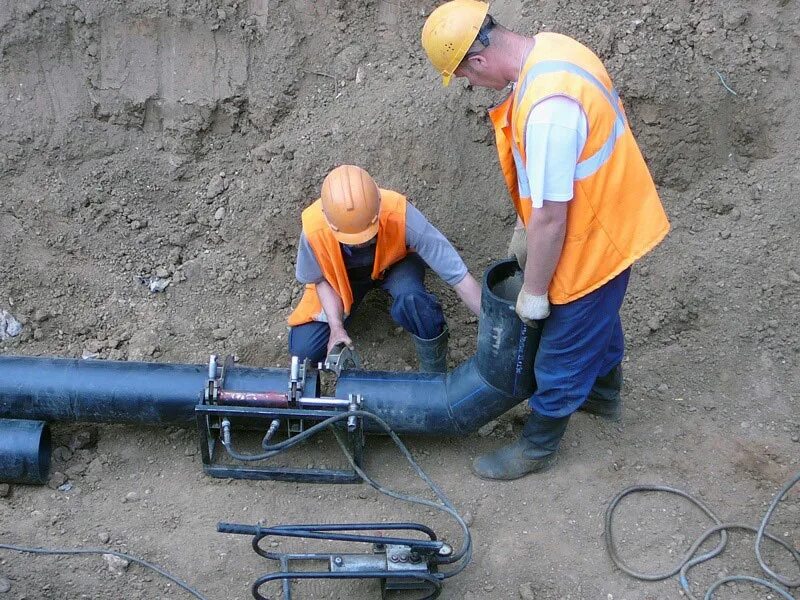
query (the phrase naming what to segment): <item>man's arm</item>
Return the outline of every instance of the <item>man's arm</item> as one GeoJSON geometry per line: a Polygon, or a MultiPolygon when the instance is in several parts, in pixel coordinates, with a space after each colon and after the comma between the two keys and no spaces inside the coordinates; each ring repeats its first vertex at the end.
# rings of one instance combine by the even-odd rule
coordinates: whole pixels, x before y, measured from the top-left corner
{"type": "Polygon", "coordinates": [[[336,343],[343,342],[348,346],[352,346],[352,341],[348,335],[343,324],[344,316],[344,312],[342,300],[338,294],[330,284],[325,280],[316,284],[316,290],[327,319],[330,330],[330,336],[327,348],[328,354],[336,343]]]}
{"type": "Polygon", "coordinates": [[[562,251],[566,229],[568,202],[553,202],[544,200],[542,208],[532,211],[531,217],[527,230],[527,242],[528,256],[533,258],[527,262],[524,275],[524,288],[529,294],[538,295],[546,295],[554,272],[562,251]]]}
{"type": "Polygon", "coordinates": [[[296,264],[296,276],[298,281],[304,284],[315,284],[316,290],[330,327],[330,336],[328,346],[328,352],[338,342],[342,342],[352,346],[352,341],[347,334],[343,324],[344,310],[342,300],[330,284],[325,280],[317,260],[305,235],[301,233],[296,264]]]}
{"type": "Polygon", "coordinates": [[[531,199],[533,208],[527,229],[527,259],[523,287],[517,299],[516,311],[526,323],[546,318],[550,311],[548,292],[549,286],[562,252],[565,236],[569,203],[574,195],[574,177],[576,165],[584,147],[588,126],[581,107],[573,100],[562,97],[554,97],[544,101],[535,107],[531,113],[526,133],[527,162],[525,170],[529,183],[531,199]]]}
{"type": "Polygon", "coordinates": [[[470,273],[467,273],[465,277],[458,283],[453,286],[457,294],[473,314],[480,316],[481,292],[481,287],[470,273]]]}
{"type": "Polygon", "coordinates": [[[517,298],[515,309],[522,321],[529,325],[534,325],[534,322],[548,317],[550,312],[548,288],[561,254],[565,237],[568,205],[564,202],[544,201],[542,207],[533,211],[527,230],[528,254],[531,258],[526,263],[523,286],[517,298]]]}
{"type": "Polygon", "coordinates": [[[480,313],[480,305],[481,287],[469,273],[463,260],[447,238],[423,216],[421,212],[409,203],[406,210],[406,245],[416,250],[418,254],[429,267],[436,272],[439,277],[454,289],[460,298],[465,304],[477,317],[480,313]]]}

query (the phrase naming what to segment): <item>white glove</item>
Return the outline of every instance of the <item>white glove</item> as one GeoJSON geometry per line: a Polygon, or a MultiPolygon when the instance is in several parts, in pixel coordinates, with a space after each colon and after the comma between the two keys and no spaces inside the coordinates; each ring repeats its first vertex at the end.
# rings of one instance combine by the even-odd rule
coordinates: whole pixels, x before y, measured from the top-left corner
{"type": "Polygon", "coordinates": [[[519,291],[516,303],[515,310],[522,321],[529,326],[536,326],[535,321],[543,320],[549,316],[550,310],[548,295],[535,295],[527,293],[524,288],[519,291]]]}
{"type": "Polygon", "coordinates": [[[508,258],[516,258],[521,269],[524,273],[527,256],[527,232],[524,227],[520,227],[514,229],[508,249],[508,258]]]}

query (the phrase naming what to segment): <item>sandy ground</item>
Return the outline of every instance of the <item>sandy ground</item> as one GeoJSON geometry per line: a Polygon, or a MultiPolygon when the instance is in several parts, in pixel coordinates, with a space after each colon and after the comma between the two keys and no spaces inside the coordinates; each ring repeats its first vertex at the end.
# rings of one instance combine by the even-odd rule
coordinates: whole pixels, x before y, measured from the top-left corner
{"type": "MultiPolygon", "coordinates": [[[[499,96],[458,84],[442,90],[419,45],[419,31],[434,2],[180,1],[25,0],[0,5],[0,305],[22,322],[22,334],[0,343],[1,353],[200,363],[212,352],[237,354],[245,364],[287,365],[285,318],[301,292],[292,275],[301,209],[314,199],[325,172],[342,161],[363,165],[382,186],[402,191],[455,243],[475,275],[504,253],[514,218],[496,162],[486,110],[499,96]],[[141,284],[154,278],[170,283],[160,294],[141,284]]],[[[446,584],[444,598],[676,598],[678,582],[642,583],[615,571],[603,549],[602,516],[608,500],[632,482],[666,483],[697,493],[724,518],[756,523],[774,492],[800,465],[798,293],[800,266],[797,151],[798,9],[793,2],[545,0],[496,2],[492,10],[499,21],[527,34],[543,30],[569,33],[598,50],[614,78],[674,226],[669,238],[635,268],[623,313],[628,343],[624,421],[620,426],[578,414],[570,425],[556,469],[503,485],[484,483],[468,472],[471,459],[519,434],[513,415],[467,439],[408,439],[423,466],[472,522],[476,553],[468,570],[446,584]]],[[[99,427],[97,444],[75,449],[80,426],[55,425],[54,488],[14,486],[0,500],[1,542],[66,547],[103,546],[139,555],[181,576],[213,599],[246,598],[251,580],[267,570],[244,539],[215,533],[217,520],[273,523],[413,519],[428,522],[456,543],[458,530],[442,518],[389,501],[364,486],[325,486],[216,480],[202,476],[194,432],[167,428],[99,427]]],[[[36,558],[1,552],[0,598],[187,598],[137,565],[115,575],[101,558],[36,558]]],[[[669,498],[647,496],[625,503],[619,522],[624,557],[644,569],[660,570],[673,563],[706,524],[697,511],[669,498]]],[[[373,296],[351,331],[370,368],[401,370],[417,368],[412,343],[389,319],[386,298],[373,296]]],[[[474,353],[476,324],[454,294],[431,275],[428,282],[443,301],[452,332],[451,366],[474,353]]],[[[423,491],[386,439],[370,439],[367,467],[383,481],[410,491],[423,491]]],[[[693,571],[698,590],[720,575],[756,571],[748,536],[738,535],[726,557],[693,571]]],[[[375,598],[374,584],[299,584],[299,598],[375,598]]],[[[776,515],[773,532],[800,545],[800,502],[793,492],[776,515]]],[[[719,597],[764,598],[756,590],[740,585],[719,597]]]]}

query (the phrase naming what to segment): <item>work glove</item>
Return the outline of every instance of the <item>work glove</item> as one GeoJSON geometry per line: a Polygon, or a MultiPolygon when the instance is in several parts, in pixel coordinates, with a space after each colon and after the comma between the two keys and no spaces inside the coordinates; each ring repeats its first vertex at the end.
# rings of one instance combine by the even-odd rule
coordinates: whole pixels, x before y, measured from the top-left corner
{"type": "Polygon", "coordinates": [[[524,288],[519,291],[516,303],[515,311],[523,322],[527,325],[533,327],[538,326],[536,322],[544,319],[548,317],[550,313],[548,294],[540,295],[529,294],[524,288]]]}
{"type": "Polygon", "coordinates": [[[527,257],[527,233],[525,227],[515,227],[508,249],[508,258],[516,258],[521,270],[524,271],[527,257]]]}

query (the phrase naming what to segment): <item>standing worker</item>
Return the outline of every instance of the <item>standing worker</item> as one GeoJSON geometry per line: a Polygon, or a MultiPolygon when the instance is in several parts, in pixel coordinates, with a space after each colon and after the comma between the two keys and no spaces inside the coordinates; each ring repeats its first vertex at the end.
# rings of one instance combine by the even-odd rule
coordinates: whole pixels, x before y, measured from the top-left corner
{"type": "Polygon", "coordinates": [[[292,355],[318,363],[338,343],[353,345],[345,327],[350,316],[369,290],[380,287],[392,296],[391,315],[395,322],[412,334],[419,359],[420,371],[445,372],[449,333],[440,303],[424,286],[425,264],[429,266],[450,285],[473,313],[479,315],[481,289],[452,245],[426,218],[399,193],[379,188],[367,172],[357,166],[343,165],[331,171],[322,184],[321,197],[302,212],[302,232],[298,249],[296,277],[307,286],[300,302],[290,316],[289,350],[292,355]]]}
{"type": "Polygon", "coordinates": [[[670,227],[651,176],[630,129],[618,95],[600,59],[586,47],[564,35],[544,32],[528,38],[500,26],[488,13],[488,4],[477,0],[453,0],[434,9],[424,25],[421,44],[447,86],[452,76],[468,78],[470,85],[501,90],[513,83],[514,87],[503,103],[490,110],[501,167],[518,217],[509,250],[524,270],[524,282],[516,303],[516,312],[526,324],[541,326],[541,340],[534,366],[537,389],[530,401],[531,410],[520,440],[474,460],[473,469],[480,478],[511,480],[550,467],[572,412],[583,410],[616,420],[621,417],[621,371],[624,343],[619,312],[625,293],[632,263],[654,248],[666,235],[670,227]]]}

